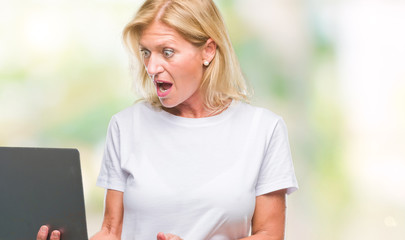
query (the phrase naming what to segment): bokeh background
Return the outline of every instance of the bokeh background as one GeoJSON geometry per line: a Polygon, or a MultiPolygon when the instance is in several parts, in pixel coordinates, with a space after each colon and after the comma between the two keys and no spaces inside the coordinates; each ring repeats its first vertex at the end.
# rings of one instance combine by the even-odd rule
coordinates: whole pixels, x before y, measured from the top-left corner
{"type": "MultiPolygon", "coordinates": [[[[405,238],[405,0],[233,0],[216,0],[217,4],[222,11],[243,70],[255,93],[252,103],[263,106],[283,116],[288,126],[293,156],[300,190],[288,197],[287,239],[312,240],[398,240],[405,238]]],[[[122,44],[121,31],[139,6],[140,1],[119,0],[0,0],[0,146],[71,147],[80,149],[81,155],[89,235],[93,234],[101,227],[104,191],[95,184],[101,161],[107,124],[113,114],[131,105],[137,99],[131,89],[132,76],[129,70],[129,60],[122,44]]]]}

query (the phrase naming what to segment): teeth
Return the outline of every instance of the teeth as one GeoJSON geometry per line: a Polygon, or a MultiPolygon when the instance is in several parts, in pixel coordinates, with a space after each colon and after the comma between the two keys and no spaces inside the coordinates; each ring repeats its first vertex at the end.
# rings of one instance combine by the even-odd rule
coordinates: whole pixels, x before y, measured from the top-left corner
{"type": "Polygon", "coordinates": [[[161,86],[160,85],[159,90],[164,93],[165,91],[166,93],[167,89],[166,90],[161,86]]]}

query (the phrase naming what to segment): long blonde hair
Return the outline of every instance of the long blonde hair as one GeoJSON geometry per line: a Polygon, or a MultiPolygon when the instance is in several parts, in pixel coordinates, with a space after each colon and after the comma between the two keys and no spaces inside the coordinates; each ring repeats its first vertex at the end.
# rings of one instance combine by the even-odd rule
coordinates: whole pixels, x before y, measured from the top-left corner
{"type": "MultiPolygon", "coordinates": [[[[171,27],[176,30],[188,41],[197,47],[202,47],[210,37],[216,43],[217,47],[215,56],[207,68],[203,75],[202,81],[200,86],[204,94],[206,107],[214,111],[219,111],[225,107],[230,99],[237,100],[247,101],[249,92],[238,61],[225,26],[222,16],[212,0],[146,0],[140,8],[135,16],[126,26],[123,31],[124,43],[129,49],[139,62],[139,66],[143,66],[143,62],[139,50],[139,41],[143,31],[154,21],[159,21],[171,27]]],[[[161,107],[160,102],[155,92],[155,87],[151,81],[149,76],[144,67],[138,67],[138,76],[135,80],[135,88],[138,94],[153,105],[161,107]]]]}

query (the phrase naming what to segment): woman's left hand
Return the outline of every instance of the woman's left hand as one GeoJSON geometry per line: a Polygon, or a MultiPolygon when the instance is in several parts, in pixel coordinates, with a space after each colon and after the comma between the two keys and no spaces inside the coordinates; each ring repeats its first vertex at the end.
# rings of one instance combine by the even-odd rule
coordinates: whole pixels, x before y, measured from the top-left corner
{"type": "Polygon", "coordinates": [[[183,239],[176,235],[168,233],[167,234],[160,232],[157,235],[157,240],[183,240],[183,239]]]}

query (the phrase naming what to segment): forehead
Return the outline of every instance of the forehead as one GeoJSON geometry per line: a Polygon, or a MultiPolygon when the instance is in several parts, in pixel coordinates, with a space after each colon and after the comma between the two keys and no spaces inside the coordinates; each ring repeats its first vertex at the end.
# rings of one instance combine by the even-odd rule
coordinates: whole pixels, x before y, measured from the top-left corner
{"type": "Polygon", "coordinates": [[[143,31],[140,38],[140,45],[142,46],[159,45],[167,43],[178,44],[183,44],[188,41],[183,38],[176,30],[169,26],[158,21],[155,21],[144,30],[143,31]]]}

